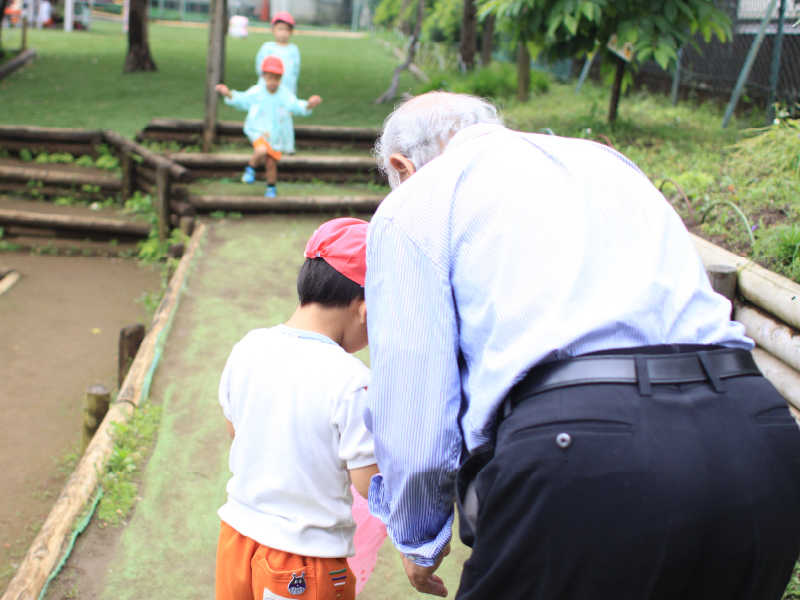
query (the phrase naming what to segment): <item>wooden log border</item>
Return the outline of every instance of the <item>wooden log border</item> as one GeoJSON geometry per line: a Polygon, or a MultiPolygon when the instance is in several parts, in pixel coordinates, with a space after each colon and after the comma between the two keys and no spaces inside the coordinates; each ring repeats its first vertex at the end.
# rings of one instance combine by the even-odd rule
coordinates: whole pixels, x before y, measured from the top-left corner
{"type": "Polygon", "coordinates": [[[140,347],[124,381],[116,401],[111,407],[29,549],[8,587],[0,600],[28,600],[38,598],[51,572],[58,562],[65,542],[75,522],[97,486],[99,477],[113,448],[112,428],[114,424],[126,422],[141,403],[147,400],[153,373],[157,365],[162,347],[169,330],[192,264],[205,231],[205,225],[198,224],[184,255],[171,279],[163,298],[153,318],[150,329],[140,347]]]}
{"type": "Polygon", "coordinates": [[[20,273],[17,271],[12,269],[10,270],[4,270],[0,275],[0,296],[1,296],[13,287],[21,277],[20,273]]]}
{"type": "Polygon", "coordinates": [[[38,56],[38,52],[35,49],[31,48],[22,52],[15,57],[3,63],[0,67],[0,80],[1,80],[15,71],[32,61],[38,56]]]}
{"type": "Polygon", "coordinates": [[[745,304],[738,302],[734,303],[733,319],[743,324],[747,335],[756,342],[757,346],[752,353],[760,370],[786,400],[795,416],[800,420],[800,336],[796,330],[800,328],[800,285],[760,266],[750,259],[738,256],[700,237],[692,235],[695,246],[702,261],[706,268],[716,265],[727,265],[735,268],[737,272],[737,293],[752,304],[745,304]]]}
{"type": "Polygon", "coordinates": [[[219,210],[254,213],[269,213],[273,212],[288,213],[339,211],[350,211],[360,213],[373,213],[383,200],[383,196],[346,197],[324,196],[290,197],[267,198],[260,196],[210,196],[190,195],[189,204],[195,208],[197,212],[210,212],[219,210]]]}
{"type": "Polygon", "coordinates": [[[0,225],[59,230],[64,230],[74,232],[96,232],[114,236],[142,238],[147,238],[150,230],[150,225],[145,223],[93,217],[66,215],[13,210],[0,208],[0,225]]]}

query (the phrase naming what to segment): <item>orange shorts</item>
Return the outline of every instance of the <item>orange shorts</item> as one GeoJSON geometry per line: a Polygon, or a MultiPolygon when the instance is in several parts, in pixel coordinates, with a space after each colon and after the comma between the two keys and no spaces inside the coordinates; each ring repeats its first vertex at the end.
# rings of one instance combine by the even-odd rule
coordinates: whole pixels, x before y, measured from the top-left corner
{"type": "Polygon", "coordinates": [[[266,547],[240,533],[222,521],[217,551],[216,570],[216,600],[355,600],[356,577],[350,569],[346,558],[319,558],[307,557],[266,547]]]}
{"type": "Polygon", "coordinates": [[[269,142],[263,137],[258,137],[252,144],[255,150],[256,149],[261,146],[265,146],[267,150],[267,155],[273,157],[276,161],[280,161],[282,157],[282,152],[274,150],[269,142]]]}

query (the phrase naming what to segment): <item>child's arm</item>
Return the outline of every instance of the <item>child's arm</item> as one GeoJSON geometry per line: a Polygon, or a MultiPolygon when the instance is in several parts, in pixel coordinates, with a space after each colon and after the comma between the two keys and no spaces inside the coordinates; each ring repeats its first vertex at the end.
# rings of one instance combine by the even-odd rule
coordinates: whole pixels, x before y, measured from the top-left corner
{"type": "Polygon", "coordinates": [[[260,95],[261,91],[258,86],[254,86],[244,92],[230,90],[225,84],[220,84],[215,87],[216,91],[222,95],[225,99],[225,104],[230,105],[239,110],[247,111],[253,103],[257,100],[260,95]]]}
{"type": "MultiPolygon", "coordinates": [[[[357,491],[365,499],[367,499],[372,476],[380,473],[377,464],[367,466],[350,470],[349,471],[352,482],[357,491]]],[[[230,424],[229,432],[232,431],[232,424],[230,424]]]]}
{"type": "Polygon", "coordinates": [[[226,425],[227,431],[232,439],[236,438],[235,437],[235,429],[233,424],[230,420],[226,418],[226,425]]]}

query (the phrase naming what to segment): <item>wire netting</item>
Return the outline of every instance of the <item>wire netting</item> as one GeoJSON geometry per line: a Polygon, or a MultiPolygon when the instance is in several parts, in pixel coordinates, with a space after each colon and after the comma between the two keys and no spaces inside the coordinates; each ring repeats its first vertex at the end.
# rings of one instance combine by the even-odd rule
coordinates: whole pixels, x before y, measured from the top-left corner
{"type": "MultiPolygon", "coordinates": [[[[734,88],[760,26],[769,8],[770,0],[719,0],[717,5],[728,13],[732,22],[733,39],[721,43],[716,37],[706,43],[700,35],[696,39],[700,51],[688,46],[683,51],[680,76],[681,88],[707,92],[713,95],[729,95],[734,88]]],[[[778,100],[791,104],[800,102],[800,0],[785,0],[786,8],[776,93],[778,100]]],[[[745,91],[752,100],[763,100],[768,96],[770,76],[778,24],[779,1],[776,7],[748,78],[745,91]]],[[[643,76],[671,81],[674,73],[664,71],[654,62],[650,61],[642,65],[640,72],[643,76]]]]}

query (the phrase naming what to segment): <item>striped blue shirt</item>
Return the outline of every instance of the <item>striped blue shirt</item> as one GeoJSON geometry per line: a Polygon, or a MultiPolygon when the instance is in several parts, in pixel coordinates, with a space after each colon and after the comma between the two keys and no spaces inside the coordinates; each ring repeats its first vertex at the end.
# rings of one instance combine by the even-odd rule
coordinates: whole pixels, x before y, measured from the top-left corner
{"type": "Polygon", "coordinates": [[[753,346],[740,324],[730,321],[731,303],[713,292],[693,244],[679,216],[636,166],[608,147],[589,141],[515,132],[495,125],[476,125],[457,132],[442,155],[423,167],[384,200],[371,222],[368,235],[366,293],[372,373],[366,421],[374,435],[377,460],[382,475],[373,478],[369,494],[370,511],[383,520],[396,547],[419,564],[430,565],[450,540],[456,477],[464,438],[470,451],[488,441],[494,413],[512,386],[537,364],[600,350],[670,343],[720,344],[749,350],[753,346]],[[459,425],[462,397],[465,409],[459,425]]]}

